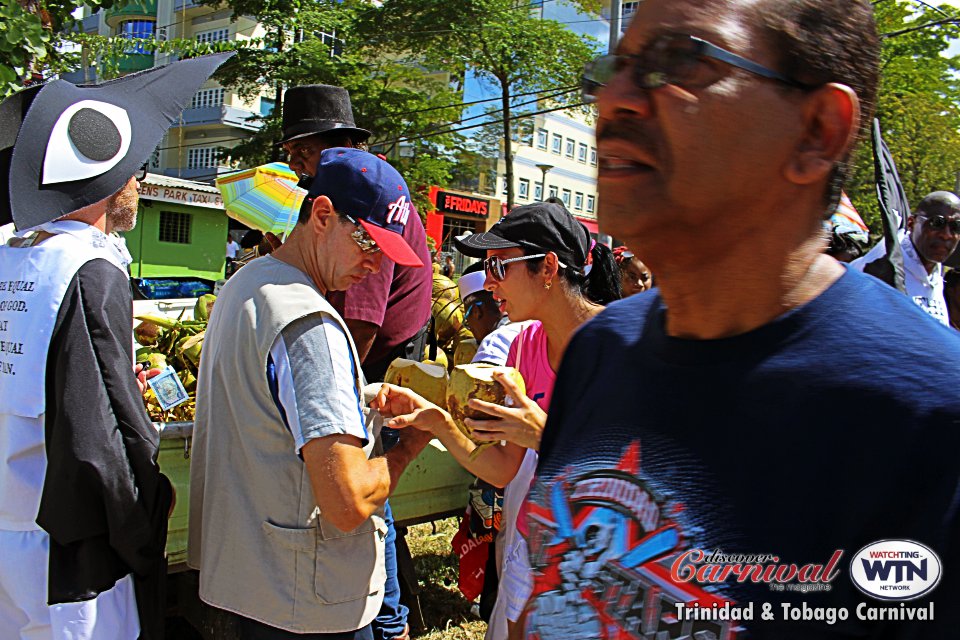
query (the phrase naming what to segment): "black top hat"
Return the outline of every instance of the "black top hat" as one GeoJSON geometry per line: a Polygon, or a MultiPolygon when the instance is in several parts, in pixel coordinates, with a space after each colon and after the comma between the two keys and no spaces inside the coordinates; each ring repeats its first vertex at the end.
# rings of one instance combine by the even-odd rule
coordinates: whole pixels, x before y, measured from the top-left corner
{"type": "Polygon", "coordinates": [[[326,85],[305,85],[291,88],[285,92],[282,117],[282,139],[280,144],[303,137],[329,132],[334,130],[351,135],[355,142],[365,142],[370,136],[372,132],[356,127],[348,91],[341,87],[326,85]]]}
{"type": "Polygon", "coordinates": [[[76,85],[59,79],[13,95],[0,105],[0,225],[13,220],[19,230],[32,228],[101,201],[119,191],[148,159],[165,133],[203,83],[233,52],[194,58],[151,69],[97,85],[76,85]]]}

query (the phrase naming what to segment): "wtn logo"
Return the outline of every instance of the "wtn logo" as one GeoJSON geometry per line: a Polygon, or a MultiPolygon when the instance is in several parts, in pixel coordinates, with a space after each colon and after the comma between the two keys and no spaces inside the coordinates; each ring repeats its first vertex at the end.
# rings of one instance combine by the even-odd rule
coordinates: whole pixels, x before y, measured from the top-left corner
{"type": "Polygon", "coordinates": [[[942,571],[940,560],[936,553],[926,546],[910,540],[886,540],[873,543],[860,550],[851,561],[851,578],[856,586],[866,594],[881,600],[910,600],[921,596],[932,591],[940,580],[942,571]]]}
{"type": "Polygon", "coordinates": [[[926,558],[918,564],[908,560],[888,561],[869,561],[865,559],[861,559],[864,570],[868,580],[873,581],[877,580],[888,581],[892,570],[895,575],[895,582],[900,583],[906,580],[920,579],[927,580],[928,575],[926,558]]]}

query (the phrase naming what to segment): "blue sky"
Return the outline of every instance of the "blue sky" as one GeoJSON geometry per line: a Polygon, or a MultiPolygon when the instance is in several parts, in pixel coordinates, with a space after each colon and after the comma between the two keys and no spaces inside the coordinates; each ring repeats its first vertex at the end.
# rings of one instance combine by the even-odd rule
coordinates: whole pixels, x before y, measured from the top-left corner
{"type": "MultiPolygon", "coordinates": [[[[566,24],[575,32],[590,36],[600,41],[599,46],[605,51],[609,32],[609,23],[599,20],[594,16],[586,16],[581,14],[561,0],[545,0],[544,7],[544,17],[566,24]]],[[[468,72],[465,84],[464,101],[466,102],[499,96],[498,92],[490,89],[488,85],[481,85],[473,75],[468,72]]],[[[467,108],[464,116],[472,116],[483,112],[483,106],[494,105],[496,109],[500,107],[499,102],[492,102],[467,108]]]]}

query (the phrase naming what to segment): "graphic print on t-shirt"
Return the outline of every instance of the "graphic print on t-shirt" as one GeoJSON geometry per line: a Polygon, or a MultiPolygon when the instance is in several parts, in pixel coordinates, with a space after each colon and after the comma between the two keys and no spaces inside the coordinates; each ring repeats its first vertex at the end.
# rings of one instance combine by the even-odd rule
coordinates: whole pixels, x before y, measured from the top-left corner
{"type": "Polygon", "coordinates": [[[535,575],[534,606],[528,618],[527,637],[542,640],[556,638],[605,639],[654,638],[660,640],[701,637],[728,640],[735,637],[737,629],[728,621],[678,620],[676,602],[697,603],[702,607],[722,606],[732,601],[695,583],[677,584],[670,579],[670,564],[681,552],[696,544],[689,527],[683,527],[684,505],[663,499],[642,479],[639,441],[626,446],[616,466],[580,471],[569,469],[538,485],[527,502],[528,547],[535,575]]]}

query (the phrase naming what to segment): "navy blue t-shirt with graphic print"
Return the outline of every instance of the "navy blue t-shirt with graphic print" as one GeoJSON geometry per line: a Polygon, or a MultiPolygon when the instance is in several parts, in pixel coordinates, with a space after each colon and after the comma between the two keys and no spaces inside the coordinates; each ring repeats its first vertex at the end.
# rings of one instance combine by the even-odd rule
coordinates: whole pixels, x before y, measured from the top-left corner
{"type": "Polygon", "coordinates": [[[615,303],[578,332],[563,358],[542,442],[537,477],[525,507],[526,531],[536,583],[527,629],[529,638],[777,638],[946,638],[960,627],[956,607],[960,597],[958,489],[960,482],[960,337],[927,317],[905,296],[869,277],[849,270],[818,298],[757,330],[727,339],[701,341],[672,338],[665,333],[666,311],[656,290],[615,303]],[[860,592],[851,581],[850,560],[864,546],[883,539],[909,539],[931,547],[942,560],[943,580],[931,593],[904,606],[923,607],[934,601],[934,621],[882,623],[858,619],[856,606],[901,608],[898,601],[884,602],[860,592]],[[696,603],[704,608],[753,605],[753,621],[683,620],[677,602],[696,603]],[[762,565],[742,583],[721,567],[736,562],[762,565]],[[827,617],[845,607],[847,620],[804,620],[803,605],[827,617]],[[806,583],[790,577],[790,564],[805,569],[806,583]],[[773,621],[762,621],[763,604],[770,604],[773,621]],[[782,602],[798,607],[785,612],[782,602]]]}

